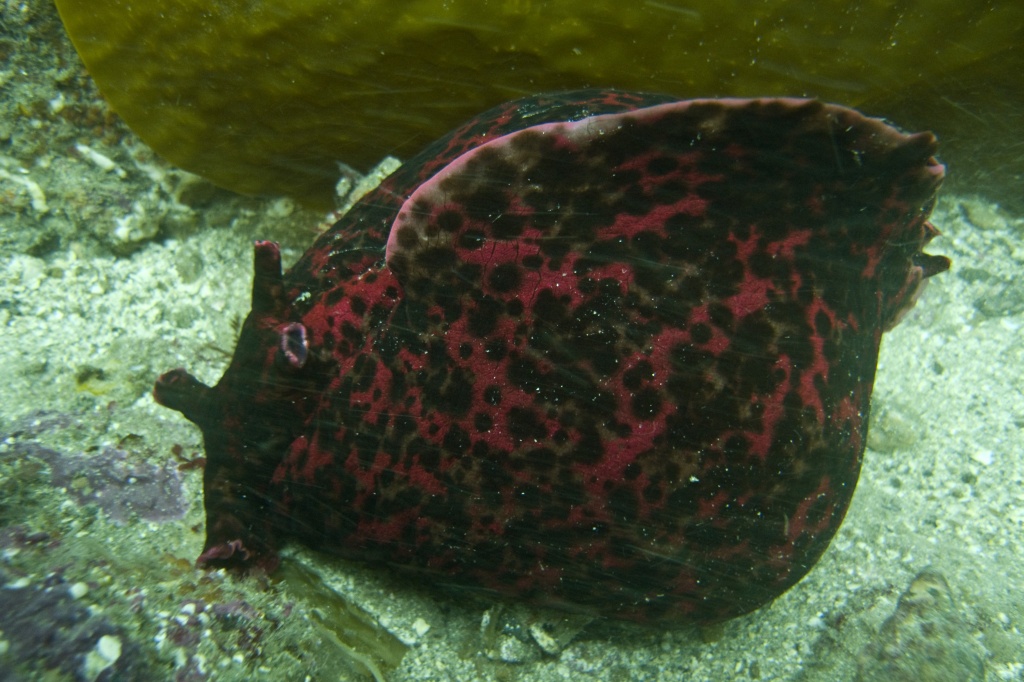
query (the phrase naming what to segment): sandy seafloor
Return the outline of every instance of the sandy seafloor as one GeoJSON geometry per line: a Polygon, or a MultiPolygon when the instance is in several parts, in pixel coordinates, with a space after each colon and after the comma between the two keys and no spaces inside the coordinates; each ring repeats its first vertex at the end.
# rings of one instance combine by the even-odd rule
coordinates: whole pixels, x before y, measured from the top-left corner
{"type": "Polygon", "coordinates": [[[201,454],[200,434],[181,416],[155,405],[149,391],[157,374],[184,365],[209,384],[219,379],[248,303],[253,238],[279,239],[289,263],[311,242],[321,216],[280,201],[239,198],[161,163],[111,115],[85,76],[48,3],[6,3],[0,27],[0,320],[0,679],[362,680],[373,667],[389,680],[1024,680],[1024,400],[1024,288],[1024,221],[974,197],[944,195],[933,217],[942,234],[928,250],[952,258],[953,271],[934,279],[916,309],[883,342],[863,474],[846,521],[818,566],[798,585],[766,608],[713,629],[660,631],[607,623],[584,624],[557,614],[447,594],[384,571],[292,549],[282,577],[238,579],[193,568],[204,537],[200,469],[178,466],[201,454]]]}

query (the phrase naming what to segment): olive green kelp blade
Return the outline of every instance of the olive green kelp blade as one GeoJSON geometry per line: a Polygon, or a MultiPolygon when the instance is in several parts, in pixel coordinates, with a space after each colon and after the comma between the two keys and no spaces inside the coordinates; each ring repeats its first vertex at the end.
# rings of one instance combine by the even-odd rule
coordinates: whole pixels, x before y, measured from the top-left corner
{"type": "MultiPolygon", "coordinates": [[[[913,0],[894,6],[887,0],[845,1],[766,0],[753,5],[726,0],[665,0],[624,3],[619,0],[551,0],[547,2],[456,0],[173,0],[56,0],[62,18],[84,62],[114,108],[147,143],[173,163],[239,192],[286,194],[317,205],[328,204],[341,160],[362,171],[389,153],[405,158],[461,121],[500,102],[537,92],[593,86],[659,91],[680,96],[808,95],[855,105],[956,70],[969,76],[969,65],[1019,41],[1024,13],[1023,3],[974,3],[961,0],[913,0]]],[[[899,121],[899,111],[875,111],[899,121]]]]}

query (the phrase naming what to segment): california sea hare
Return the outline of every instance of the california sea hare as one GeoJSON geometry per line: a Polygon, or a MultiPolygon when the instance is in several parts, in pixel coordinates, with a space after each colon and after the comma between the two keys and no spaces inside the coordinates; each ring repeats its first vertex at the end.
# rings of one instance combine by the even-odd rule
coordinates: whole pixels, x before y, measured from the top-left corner
{"type": "Polygon", "coordinates": [[[780,595],[810,570],[839,528],[858,479],[880,339],[914,303],[925,279],[948,268],[949,260],[921,252],[937,232],[927,220],[944,173],[931,133],[908,134],[847,108],[799,99],[676,100],[667,96],[609,91],[581,91],[522,99],[485,112],[414,156],[319,239],[283,277],[276,244],[257,242],[252,305],[231,364],[216,387],[207,387],[179,368],[159,378],[154,397],[196,423],[205,434],[207,541],[199,563],[210,566],[274,566],[279,543],[292,539],[345,556],[390,564],[444,583],[600,615],[647,622],[714,622],[748,612],[780,595]]]}

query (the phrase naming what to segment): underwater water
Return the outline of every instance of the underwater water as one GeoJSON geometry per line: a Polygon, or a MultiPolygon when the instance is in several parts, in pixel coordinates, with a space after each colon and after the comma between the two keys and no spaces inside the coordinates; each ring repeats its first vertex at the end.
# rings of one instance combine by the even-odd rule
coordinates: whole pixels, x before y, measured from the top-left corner
{"type": "MultiPolygon", "coordinates": [[[[202,438],[192,424],[152,401],[152,382],[165,370],[182,365],[211,385],[223,374],[250,303],[253,239],[280,241],[286,267],[300,256],[324,226],[325,214],[283,198],[250,198],[231,193],[160,159],[110,109],[78,59],[52,4],[39,0],[0,7],[0,456],[0,680],[216,679],[411,680],[1024,680],[1024,450],[1024,344],[1020,340],[1024,316],[1024,222],[1020,176],[1021,95],[988,105],[980,82],[951,94],[922,92],[921,85],[891,94],[889,107],[915,95],[943,103],[936,129],[956,115],[990,132],[977,145],[953,133],[939,145],[950,178],[931,217],[940,234],[927,250],[951,258],[951,271],[931,279],[916,307],[882,340],[864,468],[846,520],[819,563],[794,587],[760,610],[709,628],[653,629],[533,608],[508,600],[450,594],[394,573],[288,545],[279,572],[242,579],[193,565],[204,545],[202,438]]],[[[921,127],[928,116],[907,105],[903,125],[921,127]]],[[[664,1],[691,22],[701,12],[664,1]]]]}

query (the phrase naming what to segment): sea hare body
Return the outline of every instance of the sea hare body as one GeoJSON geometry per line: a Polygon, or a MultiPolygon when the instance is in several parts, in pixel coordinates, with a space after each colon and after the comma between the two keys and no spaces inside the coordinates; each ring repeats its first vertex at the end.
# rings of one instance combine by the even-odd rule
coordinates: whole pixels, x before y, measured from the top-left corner
{"type": "Polygon", "coordinates": [[[415,156],[360,202],[282,276],[277,245],[257,242],[252,307],[229,369],[212,389],[178,369],[159,378],[154,396],[201,426],[206,441],[204,565],[273,565],[279,543],[293,539],[343,556],[393,564],[446,584],[491,591],[538,603],[644,622],[713,622],[745,613],[777,597],[807,573],[825,549],[845,514],[858,477],[880,338],[914,302],[924,279],[948,268],[948,260],[921,252],[936,232],[927,219],[943,174],[931,133],[906,134],[847,108],[798,99],[692,100],[614,91],[581,91],[514,101],[479,116],[415,156]]]}

